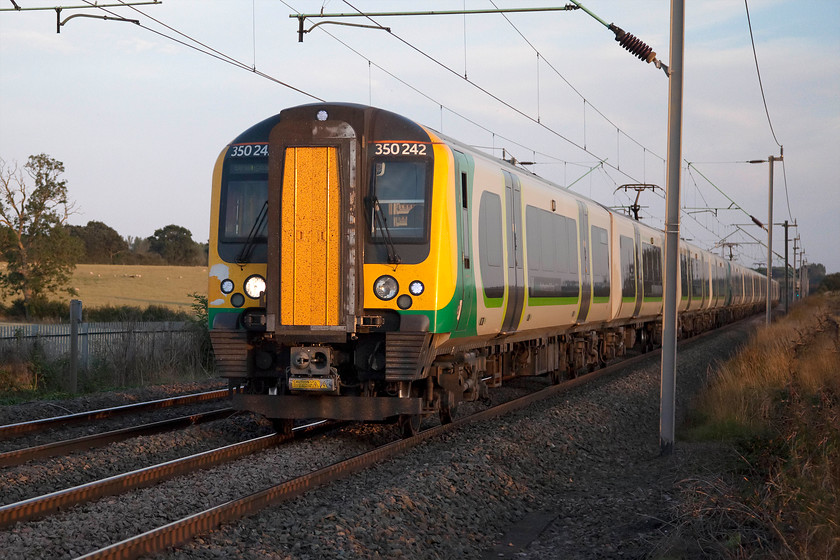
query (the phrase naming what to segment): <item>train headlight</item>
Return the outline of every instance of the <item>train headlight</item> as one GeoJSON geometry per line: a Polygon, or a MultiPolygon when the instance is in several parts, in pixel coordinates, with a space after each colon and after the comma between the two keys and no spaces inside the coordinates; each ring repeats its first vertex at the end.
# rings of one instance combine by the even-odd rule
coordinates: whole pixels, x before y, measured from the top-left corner
{"type": "Polygon", "coordinates": [[[261,293],[265,292],[266,284],[265,279],[259,275],[251,275],[246,280],[244,284],[244,291],[251,299],[258,299],[261,293]]]}
{"type": "Polygon", "coordinates": [[[393,299],[397,294],[399,290],[399,286],[397,280],[391,276],[385,275],[379,277],[374,284],[374,293],[379,298],[386,301],[393,299]]]}
{"type": "Polygon", "coordinates": [[[409,287],[409,291],[412,295],[417,296],[421,295],[424,291],[424,285],[420,280],[415,280],[410,283],[409,287]]]}
{"type": "Polygon", "coordinates": [[[220,287],[222,294],[228,294],[232,292],[234,288],[234,282],[230,279],[224,279],[221,283],[220,287]]]}

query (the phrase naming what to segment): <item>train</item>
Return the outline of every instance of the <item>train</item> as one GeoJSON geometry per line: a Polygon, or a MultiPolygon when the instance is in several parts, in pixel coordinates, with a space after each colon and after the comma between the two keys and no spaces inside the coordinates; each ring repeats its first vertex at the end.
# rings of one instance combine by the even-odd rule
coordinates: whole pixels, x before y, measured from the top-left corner
{"type": "MultiPolygon", "coordinates": [[[[662,341],[664,233],[525,170],[385,109],[346,103],[317,103],[288,108],[244,131],[223,148],[213,170],[209,254],[208,323],[218,373],[229,381],[235,408],[265,415],[280,433],[288,433],[297,419],[325,419],[395,423],[405,437],[416,434],[424,417],[435,415],[449,423],[460,403],[486,398],[489,389],[512,377],[546,375],[554,382],[594,369],[636,347],[645,351],[662,341]]],[[[681,240],[679,251],[678,317],[680,337],[706,330],[762,310],[768,290],[777,302],[779,287],[754,271],[681,240]]]]}

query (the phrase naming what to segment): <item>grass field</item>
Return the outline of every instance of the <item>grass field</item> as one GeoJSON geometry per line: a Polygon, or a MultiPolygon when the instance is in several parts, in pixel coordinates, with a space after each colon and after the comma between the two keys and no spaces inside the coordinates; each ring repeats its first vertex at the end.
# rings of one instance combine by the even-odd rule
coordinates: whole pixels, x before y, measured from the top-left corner
{"type": "MultiPolygon", "coordinates": [[[[144,308],[150,305],[159,305],[178,310],[188,310],[193,301],[189,294],[195,293],[207,295],[208,270],[207,266],[200,267],[80,264],[76,268],[70,285],[77,290],[78,295],[73,298],[82,300],[84,308],[91,308],[107,306],[128,306],[144,308]]],[[[50,299],[62,301],[73,299],[67,293],[51,294],[50,299]]],[[[4,303],[10,302],[5,298],[4,303]]]]}

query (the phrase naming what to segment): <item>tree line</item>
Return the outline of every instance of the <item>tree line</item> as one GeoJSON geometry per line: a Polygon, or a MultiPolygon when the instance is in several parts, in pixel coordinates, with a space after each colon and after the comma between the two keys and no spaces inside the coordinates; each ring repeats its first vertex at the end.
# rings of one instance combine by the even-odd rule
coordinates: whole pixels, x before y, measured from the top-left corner
{"type": "MultiPolygon", "coordinates": [[[[0,264],[0,288],[6,296],[21,298],[27,317],[32,303],[44,299],[48,293],[62,290],[73,291],[66,288],[76,264],[206,265],[208,261],[208,245],[195,242],[188,228],[172,224],[157,229],[152,236],[145,238],[131,237],[123,238],[111,227],[100,221],[89,221],[85,226],[74,226],[67,223],[75,208],[68,196],[67,181],[60,176],[65,171],[63,163],[45,154],[31,155],[23,166],[0,159],[0,262],[5,261],[5,268],[0,264]]],[[[826,275],[825,266],[818,263],[807,265],[812,290],[840,289],[840,273],[826,275]]],[[[774,278],[784,278],[784,269],[778,275],[774,267],[774,278]]]]}
{"type": "Polygon", "coordinates": [[[75,204],[69,199],[67,181],[60,176],[64,173],[64,164],[46,154],[31,155],[23,166],[0,159],[0,264],[0,288],[7,297],[20,298],[27,316],[33,303],[44,300],[50,292],[73,291],[67,287],[76,264],[85,263],[109,264],[198,265],[207,264],[207,245],[195,242],[188,228],[172,224],[159,228],[148,238],[123,238],[112,228],[100,221],[90,221],[84,226],[69,225],[68,220],[75,210],[75,204]]]}
{"type": "Polygon", "coordinates": [[[172,224],[156,230],[152,236],[144,238],[131,236],[123,237],[113,228],[100,221],[89,221],[85,226],[65,225],[68,234],[77,243],[79,254],[76,264],[135,264],[191,266],[206,265],[208,261],[208,244],[193,241],[191,232],[186,228],[172,224]]]}

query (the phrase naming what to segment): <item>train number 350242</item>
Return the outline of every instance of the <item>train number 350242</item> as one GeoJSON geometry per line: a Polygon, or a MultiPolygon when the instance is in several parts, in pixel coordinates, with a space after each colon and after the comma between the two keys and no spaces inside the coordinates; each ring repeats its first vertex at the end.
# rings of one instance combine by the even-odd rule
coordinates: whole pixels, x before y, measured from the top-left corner
{"type": "Polygon", "coordinates": [[[267,157],[269,154],[268,144],[242,144],[231,146],[231,150],[230,157],[267,157]]]}
{"type": "Polygon", "coordinates": [[[427,152],[427,144],[419,143],[376,143],[375,148],[374,155],[393,155],[416,156],[425,156],[427,152]]]}

